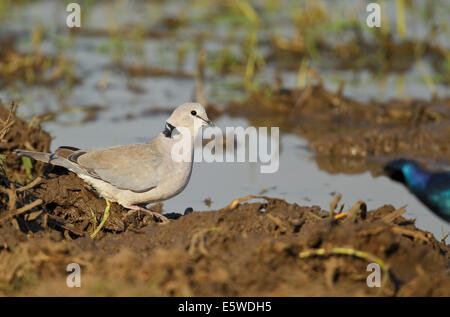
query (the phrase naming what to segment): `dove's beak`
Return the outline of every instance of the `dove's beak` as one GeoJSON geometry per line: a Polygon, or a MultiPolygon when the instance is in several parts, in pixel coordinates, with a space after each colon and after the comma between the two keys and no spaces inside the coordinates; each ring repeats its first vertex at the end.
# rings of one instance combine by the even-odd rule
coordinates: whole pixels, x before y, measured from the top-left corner
{"type": "Polygon", "coordinates": [[[203,121],[205,123],[203,124],[211,127],[214,127],[215,126],[213,122],[211,120],[207,119],[205,119],[197,115],[197,117],[203,121]]]}

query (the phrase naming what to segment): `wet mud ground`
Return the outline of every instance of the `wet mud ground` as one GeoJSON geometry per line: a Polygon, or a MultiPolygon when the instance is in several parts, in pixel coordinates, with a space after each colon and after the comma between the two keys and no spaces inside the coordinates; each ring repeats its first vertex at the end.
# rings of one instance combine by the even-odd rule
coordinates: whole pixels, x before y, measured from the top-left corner
{"type": "MultiPolygon", "coordinates": [[[[128,216],[125,209],[116,204],[111,205],[110,216],[101,232],[93,240],[89,235],[100,221],[106,202],[71,172],[32,162],[32,166],[10,153],[15,147],[48,151],[52,138],[36,124],[18,119],[10,108],[3,104],[0,111],[2,122],[1,138],[2,172],[0,191],[0,294],[4,296],[17,295],[55,295],[62,296],[85,295],[187,296],[450,296],[449,247],[444,238],[440,242],[430,233],[415,227],[414,220],[403,218],[404,209],[381,204],[376,210],[366,210],[363,201],[355,202],[348,217],[335,218],[341,209],[337,199],[330,203],[329,211],[315,206],[302,206],[267,197],[249,201],[237,201],[219,210],[168,215],[173,219],[167,224],[158,223],[146,214],[136,213],[128,216]],[[82,288],[66,287],[66,265],[74,262],[80,264],[82,271],[82,288]],[[368,263],[379,262],[381,269],[381,287],[369,288],[366,283],[368,263]]],[[[381,105],[369,107],[338,97],[318,87],[298,92],[283,92],[272,97],[282,101],[265,111],[279,114],[280,119],[293,118],[292,114],[301,112],[302,118],[323,128],[311,133],[310,146],[319,153],[345,156],[353,153],[364,158],[379,153],[394,155],[406,151],[435,159],[448,159],[448,121],[449,101],[399,103],[388,110],[381,105]],[[331,139],[332,127],[336,120],[355,132],[342,134],[336,129],[331,139]],[[358,131],[358,125],[372,127],[363,139],[358,131]],[[392,128],[378,131],[375,123],[389,124],[392,128]],[[407,142],[408,132],[424,136],[407,142]],[[308,111],[311,107],[323,107],[323,111],[308,111]],[[426,128],[432,121],[435,131],[426,128]]],[[[243,110],[237,105],[230,105],[230,111],[236,113],[243,110]]],[[[259,120],[264,120],[265,109],[258,108],[259,120]]],[[[246,111],[252,111],[251,98],[246,111]]],[[[294,123],[279,126],[295,128],[294,123]]]]}
{"type": "Polygon", "coordinates": [[[292,90],[282,89],[269,96],[262,94],[253,94],[243,102],[232,102],[228,109],[232,116],[246,116],[252,125],[263,125],[279,126],[282,131],[294,133],[306,139],[309,143],[309,147],[314,153],[321,169],[332,172],[360,173],[368,169],[375,172],[386,160],[398,157],[410,157],[427,164],[449,163],[450,157],[450,98],[436,98],[430,101],[415,99],[390,100],[385,102],[369,102],[365,104],[342,95],[342,91],[332,92],[326,90],[319,84],[300,90],[292,90]]]}

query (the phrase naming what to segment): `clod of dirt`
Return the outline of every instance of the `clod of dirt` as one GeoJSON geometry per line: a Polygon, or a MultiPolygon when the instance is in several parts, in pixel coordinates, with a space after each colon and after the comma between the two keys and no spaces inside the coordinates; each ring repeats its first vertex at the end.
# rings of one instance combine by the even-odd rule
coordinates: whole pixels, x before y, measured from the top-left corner
{"type": "Polygon", "coordinates": [[[8,108],[0,101],[0,128],[4,133],[0,142],[0,154],[5,156],[2,161],[2,165],[7,177],[10,179],[22,182],[35,176],[40,174],[43,170],[44,164],[40,162],[34,162],[28,173],[26,167],[21,158],[11,153],[14,149],[24,149],[36,151],[49,152],[51,139],[49,134],[41,129],[40,126],[32,121],[29,123],[17,117],[15,113],[17,107],[13,104],[8,108]]]}

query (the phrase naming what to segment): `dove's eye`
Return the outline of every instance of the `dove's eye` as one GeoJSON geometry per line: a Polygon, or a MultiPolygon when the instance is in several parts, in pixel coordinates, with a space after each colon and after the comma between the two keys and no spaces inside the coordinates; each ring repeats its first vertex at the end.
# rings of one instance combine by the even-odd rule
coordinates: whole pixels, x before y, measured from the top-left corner
{"type": "Polygon", "coordinates": [[[194,116],[198,115],[196,114],[198,113],[194,110],[190,112],[192,113],[191,114],[194,116]]]}

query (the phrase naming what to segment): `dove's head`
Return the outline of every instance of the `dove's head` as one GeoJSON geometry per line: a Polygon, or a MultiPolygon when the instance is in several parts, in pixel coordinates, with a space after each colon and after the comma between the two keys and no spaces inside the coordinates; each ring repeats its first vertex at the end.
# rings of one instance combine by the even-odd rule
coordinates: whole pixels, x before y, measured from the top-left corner
{"type": "Polygon", "coordinates": [[[197,103],[186,103],[179,106],[174,110],[169,118],[168,117],[167,123],[178,129],[183,127],[188,129],[192,132],[197,132],[198,128],[205,125],[213,126],[212,122],[208,117],[204,108],[201,104],[197,103]]]}

